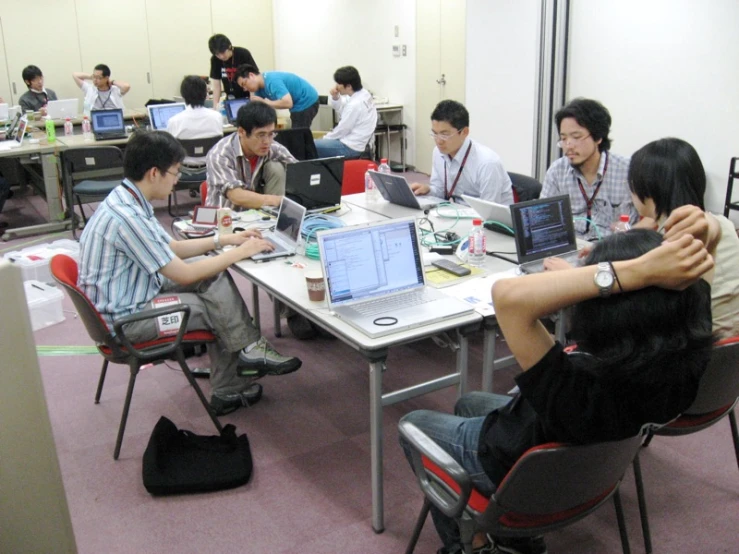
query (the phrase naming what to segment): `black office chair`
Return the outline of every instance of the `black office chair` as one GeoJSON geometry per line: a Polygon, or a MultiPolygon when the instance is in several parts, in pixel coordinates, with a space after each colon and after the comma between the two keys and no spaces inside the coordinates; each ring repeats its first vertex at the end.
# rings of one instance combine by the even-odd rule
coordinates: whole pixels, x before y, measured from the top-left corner
{"type": "Polygon", "coordinates": [[[92,146],[84,148],[66,150],[61,152],[62,165],[64,172],[64,190],[72,226],[73,236],[76,240],[76,232],[78,221],[73,206],[76,199],[85,225],[87,220],[82,204],[86,203],[102,201],[114,188],[120,184],[123,176],[123,157],[122,152],[117,146],[92,146]]]}
{"type": "Polygon", "coordinates": [[[535,179],[531,177],[516,173],[508,172],[508,174],[511,180],[514,194],[514,202],[521,202],[529,200],[539,199],[542,188],[542,184],[535,179]]]}
{"type": "MultiPolygon", "coordinates": [[[[204,162],[202,170],[184,169],[181,168],[182,175],[177,184],[172,191],[168,200],[168,212],[170,216],[175,217],[182,215],[180,214],[176,192],[179,190],[199,190],[201,183],[206,180],[206,168],[204,162]],[[175,207],[174,213],[172,210],[172,206],[173,200],[175,207]]],[[[216,136],[196,139],[177,139],[186,151],[188,157],[200,158],[205,156],[213,146],[223,138],[221,134],[216,136]]]]}
{"type": "Polygon", "coordinates": [[[297,129],[286,129],[277,131],[277,135],[275,140],[287,148],[294,157],[298,160],[304,160],[317,159],[318,155],[312,133],[309,128],[299,128],[297,129]]]}

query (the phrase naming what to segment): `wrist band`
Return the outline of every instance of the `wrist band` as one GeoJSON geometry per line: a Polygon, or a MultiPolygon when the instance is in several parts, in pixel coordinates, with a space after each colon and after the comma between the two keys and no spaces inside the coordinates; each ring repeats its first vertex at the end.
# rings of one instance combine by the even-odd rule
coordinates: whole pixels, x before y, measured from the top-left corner
{"type": "Polygon", "coordinates": [[[617,274],[614,266],[612,262],[609,261],[608,263],[610,266],[612,272],[617,283],[619,287],[619,292],[624,292],[623,286],[621,284],[617,274]]]}
{"type": "Polygon", "coordinates": [[[220,238],[218,232],[215,232],[213,236],[214,246],[215,244],[215,249],[221,249],[222,247],[220,240],[220,238]]]}

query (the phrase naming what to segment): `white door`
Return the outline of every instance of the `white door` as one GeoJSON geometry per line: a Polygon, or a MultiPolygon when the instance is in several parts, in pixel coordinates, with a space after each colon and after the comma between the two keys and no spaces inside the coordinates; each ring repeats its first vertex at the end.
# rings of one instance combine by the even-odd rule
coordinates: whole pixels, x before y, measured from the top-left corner
{"type": "MultiPolygon", "coordinates": [[[[10,82],[6,67],[0,67],[0,98],[2,98],[4,103],[11,105],[14,104],[11,92],[10,82]]],[[[0,59],[7,59],[4,47],[4,40],[3,25],[5,21],[5,17],[0,17],[0,59]]]]}
{"type": "Polygon", "coordinates": [[[465,80],[465,22],[466,0],[417,0],[416,7],[417,66],[416,71],[416,128],[415,133],[416,143],[416,169],[421,172],[430,173],[434,141],[429,135],[431,127],[430,116],[437,103],[444,99],[453,99],[464,103],[465,80]]]}
{"type": "MultiPolygon", "coordinates": [[[[274,67],[274,48],[273,15],[272,0],[211,0],[211,11],[213,34],[222,33],[230,39],[233,45],[245,48],[250,51],[261,71],[280,69],[274,67]]],[[[211,59],[205,42],[204,48],[207,60],[211,59]]]]}

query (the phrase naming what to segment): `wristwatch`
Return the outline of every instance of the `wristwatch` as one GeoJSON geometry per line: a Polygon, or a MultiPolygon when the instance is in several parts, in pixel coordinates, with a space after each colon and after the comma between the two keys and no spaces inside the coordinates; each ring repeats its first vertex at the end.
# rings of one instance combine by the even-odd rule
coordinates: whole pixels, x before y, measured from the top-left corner
{"type": "Polygon", "coordinates": [[[611,295],[614,283],[614,274],[610,264],[607,262],[601,262],[597,264],[597,269],[594,275],[594,283],[599,290],[600,297],[607,297],[611,295]]]}
{"type": "Polygon", "coordinates": [[[215,244],[215,249],[221,249],[222,247],[220,240],[220,238],[218,232],[216,231],[213,236],[214,246],[215,244]]]}

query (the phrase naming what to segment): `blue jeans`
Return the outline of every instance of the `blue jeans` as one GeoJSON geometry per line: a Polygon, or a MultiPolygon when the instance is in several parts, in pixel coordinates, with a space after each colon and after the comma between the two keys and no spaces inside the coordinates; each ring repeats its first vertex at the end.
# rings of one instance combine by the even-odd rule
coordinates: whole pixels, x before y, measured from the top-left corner
{"type": "MultiPolygon", "coordinates": [[[[431,438],[439,446],[453,457],[469,474],[476,489],[485,496],[491,496],[497,487],[486,474],[478,458],[478,447],[482,426],[486,416],[495,409],[503,407],[510,401],[512,397],[482,392],[471,392],[461,397],[457,402],[454,409],[454,415],[428,410],[420,410],[409,413],[401,420],[411,422],[431,438]]],[[[432,503],[430,511],[437,531],[445,546],[449,552],[461,551],[459,528],[455,521],[441,513],[432,503]]],[[[401,436],[400,442],[410,462],[410,446],[401,436]]]]}
{"type": "Polygon", "coordinates": [[[338,156],[343,156],[347,159],[357,159],[361,157],[362,152],[356,151],[348,147],[338,139],[319,139],[315,141],[317,153],[319,158],[333,157],[338,156]]]}

